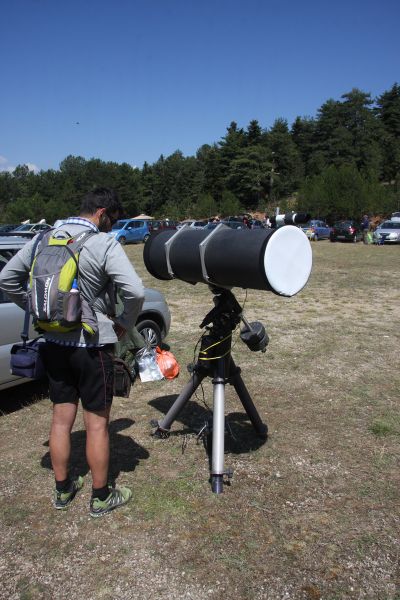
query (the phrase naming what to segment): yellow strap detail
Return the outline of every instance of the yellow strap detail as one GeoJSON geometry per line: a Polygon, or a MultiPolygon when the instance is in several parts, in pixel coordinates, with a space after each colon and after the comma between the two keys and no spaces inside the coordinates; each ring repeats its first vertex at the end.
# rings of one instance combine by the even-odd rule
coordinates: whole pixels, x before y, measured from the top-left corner
{"type": "Polygon", "coordinates": [[[64,238],[60,239],[51,237],[50,238],[48,242],[48,246],[49,245],[66,246],[69,243],[70,239],[71,238],[64,238]]]}
{"type": "Polygon", "coordinates": [[[67,327],[65,326],[61,326],[59,321],[49,322],[37,320],[37,326],[44,331],[50,332],[54,332],[67,333],[75,330],[81,327],[80,323],[74,326],[67,327]]]}

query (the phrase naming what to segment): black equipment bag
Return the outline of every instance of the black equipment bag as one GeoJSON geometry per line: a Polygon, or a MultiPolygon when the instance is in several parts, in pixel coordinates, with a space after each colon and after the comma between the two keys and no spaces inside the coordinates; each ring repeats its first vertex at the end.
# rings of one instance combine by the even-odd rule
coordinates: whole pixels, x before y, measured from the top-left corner
{"type": "Polygon", "coordinates": [[[134,381],[135,377],[131,372],[126,362],[119,358],[114,357],[114,385],[113,394],[116,396],[125,397],[129,397],[130,393],[131,386],[134,381]]]}
{"type": "Polygon", "coordinates": [[[38,338],[31,341],[23,341],[12,346],[10,353],[10,373],[16,376],[29,378],[38,380],[46,378],[46,374],[41,355],[41,348],[43,343],[38,338]]]}

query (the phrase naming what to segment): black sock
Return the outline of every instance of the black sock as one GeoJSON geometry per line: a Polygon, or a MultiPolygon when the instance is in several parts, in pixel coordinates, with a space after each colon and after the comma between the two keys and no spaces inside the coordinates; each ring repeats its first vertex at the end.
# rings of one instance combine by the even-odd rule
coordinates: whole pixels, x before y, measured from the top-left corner
{"type": "Polygon", "coordinates": [[[60,481],[57,481],[56,479],[56,490],[59,492],[65,492],[69,490],[71,486],[71,480],[69,476],[64,480],[60,481]]]}
{"type": "Polygon", "coordinates": [[[101,488],[92,488],[92,499],[97,498],[101,501],[103,501],[109,496],[110,492],[109,486],[107,485],[101,488]]]}

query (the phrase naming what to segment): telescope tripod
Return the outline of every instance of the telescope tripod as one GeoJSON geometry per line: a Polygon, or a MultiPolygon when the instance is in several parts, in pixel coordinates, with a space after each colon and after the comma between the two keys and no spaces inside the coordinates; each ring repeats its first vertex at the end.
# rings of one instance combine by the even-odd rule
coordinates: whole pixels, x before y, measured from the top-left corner
{"type": "Polygon", "coordinates": [[[232,384],[258,436],[263,439],[267,439],[268,427],[261,419],[240,374],[242,370],[235,365],[231,352],[232,333],[241,319],[241,308],[233,294],[228,290],[218,288],[214,297],[215,308],[207,314],[200,327],[204,327],[212,323],[212,326],[207,327],[207,332],[203,335],[198,359],[193,368],[192,376],[163,419],[154,423],[156,427],[154,435],[161,438],[168,437],[173,422],[190,399],[205,377],[210,377],[213,385],[213,399],[211,481],[212,492],[219,494],[223,492],[223,481],[224,475],[232,475],[224,470],[225,401],[225,387],[227,383],[232,384]]]}

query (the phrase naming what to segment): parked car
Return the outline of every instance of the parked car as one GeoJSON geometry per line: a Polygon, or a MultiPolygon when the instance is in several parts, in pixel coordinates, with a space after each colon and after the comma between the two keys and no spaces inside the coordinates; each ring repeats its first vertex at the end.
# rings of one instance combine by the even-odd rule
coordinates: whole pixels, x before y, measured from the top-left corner
{"type": "Polygon", "coordinates": [[[342,221],[335,223],[331,229],[330,236],[330,241],[335,242],[339,240],[342,241],[348,241],[357,242],[363,239],[363,233],[361,229],[360,224],[356,222],[351,220],[342,221]]]}
{"type": "Polygon", "coordinates": [[[145,288],[145,297],[142,309],[137,320],[136,327],[147,343],[153,347],[160,346],[168,334],[170,327],[171,317],[168,305],[162,293],[152,288],[145,288]]]}
{"type": "Polygon", "coordinates": [[[32,224],[22,224],[18,226],[14,229],[8,232],[7,231],[7,235],[14,235],[27,237],[32,238],[41,231],[46,230],[51,228],[51,225],[44,223],[34,223],[32,224]]]}
{"type": "Polygon", "coordinates": [[[388,220],[380,224],[376,229],[373,234],[373,238],[375,243],[383,244],[386,243],[400,243],[400,218],[399,221],[388,220]]]}
{"type": "Polygon", "coordinates": [[[205,229],[214,230],[218,225],[222,224],[232,229],[243,229],[247,227],[240,221],[229,221],[223,220],[221,221],[208,223],[205,227],[205,229]]]}
{"type": "Polygon", "coordinates": [[[244,221],[224,220],[223,219],[222,223],[232,229],[246,229],[247,227],[247,225],[242,222],[244,221]]]}
{"type": "Polygon", "coordinates": [[[301,226],[301,228],[310,240],[317,241],[321,239],[329,239],[330,235],[331,229],[323,220],[312,219],[307,223],[301,226]]]}
{"type": "Polygon", "coordinates": [[[176,221],[168,220],[154,220],[149,222],[149,229],[152,233],[152,231],[167,230],[176,230],[177,228],[178,223],[176,221]]]}
{"type": "Polygon", "coordinates": [[[189,219],[182,221],[177,225],[177,229],[179,229],[186,225],[190,227],[195,229],[199,229],[204,228],[207,224],[208,222],[204,220],[200,220],[189,219]]]}
{"type": "Polygon", "coordinates": [[[18,226],[18,224],[1,224],[0,227],[0,235],[4,234],[17,228],[18,226]]]}
{"type": "Polygon", "coordinates": [[[224,217],[223,220],[225,222],[235,222],[243,224],[243,218],[245,217],[249,220],[251,220],[251,216],[249,215],[244,215],[242,216],[232,216],[224,217]]]}
{"type": "Polygon", "coordinates": [[[132,219],[123,219],[116,222],[109,233],[112,236],[123,245],[130,243],[138,243],[142,242],[145,243],[149,237],[151,232],[150,225],[151,222],[146,220],[132,219]]]}
{"type": "Polygon", "coordinates": [[[216,228],[220,223],[221,222],[210,222],[203,228],[206,230],[212,230],[216,228]]]}
{"type": "MultiPolygon", "coordinates": [[[[28,379],[16,377],[10,374],[10,351],[13,344],[21,341],[20,335],[23,328],[25,312],[8,299],[6,295],[0,289],[0,390],[5,389],[29,381],[28,379]]],[[[144,303],[136,324],[137,328],[146,341],[152,346],[160,345],[169,332],[171,318],[169,308],[163,295],[155,289],[145,287],[145,296],[144,303]]],[[[9,260],[27,242],[29,238],[10,237],[0,237],[0,272],[9,260]]],[[[38,337],[31,325],[29,332],[31,338],[38,337]]]]}

